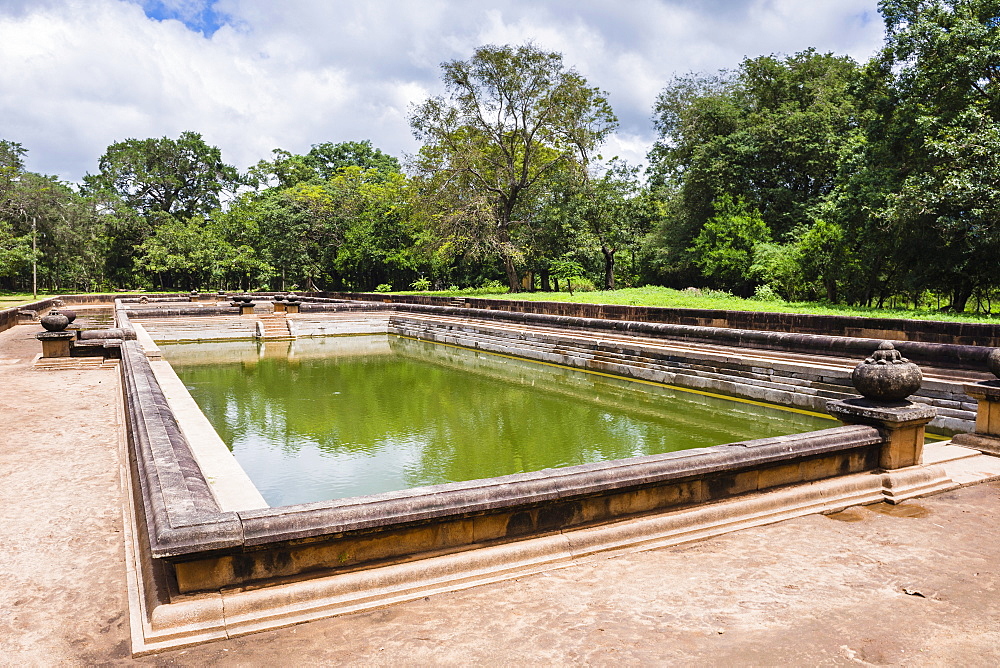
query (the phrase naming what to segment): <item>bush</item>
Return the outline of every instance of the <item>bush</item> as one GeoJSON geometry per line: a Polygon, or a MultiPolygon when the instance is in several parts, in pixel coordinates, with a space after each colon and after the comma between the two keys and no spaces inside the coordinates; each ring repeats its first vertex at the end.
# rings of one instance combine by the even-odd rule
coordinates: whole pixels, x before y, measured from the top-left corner
{"type": "Polygon", "coordinates": [[[757,301],[774,302],[778,302],[783,301],[770,285],[764,284],[757,286],[754,294],[752,298],[757,301]]]}
{"type": "Polygon", "coordinates": [[[419,291],[428,291],[431,286],[431,281],[427,278],[420,278],[411,283],[411,289],[419,291]]]}
{"type": "Polygon", "coordinates": [[[392,291],[392,285],[385,283],[377,285],[374,292],[387,293],[392,291]]]}

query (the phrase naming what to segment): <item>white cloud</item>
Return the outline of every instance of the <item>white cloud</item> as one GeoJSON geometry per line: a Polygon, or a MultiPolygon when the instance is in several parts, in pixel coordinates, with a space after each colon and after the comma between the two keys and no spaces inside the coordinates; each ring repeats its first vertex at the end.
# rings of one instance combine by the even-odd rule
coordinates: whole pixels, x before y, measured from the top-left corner
{"type": "Polygon", "coordinates": [[[164,0],[140,3],[123,0],[8,0],[0,6],[0,137],[20,142],[29,149],[28,168],[75,181],[97,168],[97,160],[110,143],[130,137],[173,136],[192,129],[223,149],[224,158],[244,169],[278,147],[301,153],[314,143],[370,138],[381,149],[399,155],[416,149],[406,120],[409,106],[439,91],[439,63],[467,56],[482,43],[522,43],[530,38],[543,48],[557,50],[593,84],[607,90],[623,127],[602,153],[640,162],[654,136],[649,119],[655,95],[674,74],[734,67],[747,55],[796,52],[811,46],[864,59],[881,44],[882,31],[874,0],[636,0],[614,3],[598,0],[506,0],[484,4],[453,0],[337,2],[322,0],[221,0],[212,4],[190,0],[164,0]],[[203,31],[207,8],[222,27],[203,31]]]}

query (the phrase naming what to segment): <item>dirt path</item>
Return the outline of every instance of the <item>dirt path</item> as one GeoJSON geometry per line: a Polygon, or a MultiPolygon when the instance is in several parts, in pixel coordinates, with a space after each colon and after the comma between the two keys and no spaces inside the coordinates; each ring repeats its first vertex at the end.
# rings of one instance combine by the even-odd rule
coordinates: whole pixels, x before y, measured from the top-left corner
{"type": "Polygon", "coordinates": [[[32,336],[40,327],[25,325],[0,333],[0,507],[3,511],[0,526],[0,661],[14,665],[97,662],[108,656],[127,655],[127,625],[116,427],[117,372],[112,370],[36,371],[29,365],[41,346],[32,336]]]}
{"type": "Polygon", "coordinates": [[[811,516],[678,547],[601,560],[507,582],[341,617],[133,660],[129,658],[115,428],[116,374],[107,370],[37,372],[28,366],[38,346],[28,325],[0,334],[0,619],[0,665],[150,664],[155,665],[440,665],[501,664],[820,665],[995,666],[1000,660],[1000,486],[993,482],[894,507],[882,504],[829,516],[811,516]]]}

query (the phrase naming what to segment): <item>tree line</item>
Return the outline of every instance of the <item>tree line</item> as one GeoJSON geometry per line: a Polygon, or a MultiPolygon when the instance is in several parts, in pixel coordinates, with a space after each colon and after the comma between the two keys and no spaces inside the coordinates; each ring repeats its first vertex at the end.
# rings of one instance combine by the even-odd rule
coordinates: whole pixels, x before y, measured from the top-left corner
{"type": "Polygon", "coordinates": [[[676,76],[665,84],[652,111],[657,138],[645,171],[599,153],[618,122],[605,92],[593,86],[558,55],[531,45],[479,47],[470,59],[442,64],[443,93],[411,108],[410,124],[422,147],[404,163],[364,141],[316,144],[303,156],[280,149],[242,174],[193,131],[174,139],[130,139],[112,144],[78,187],[24,169],[25,147],[0,139],[0,288],[25,290],[35,267],[40,285],[51,290],[243,288],[351,290],[503,286],[512,291],[590,284],[600,289],[646,284],[707,287],[749,296],[884,306],[886,301],[964,310],[971,303],[985,309],[1000,287],[1000,3],[996,0],[882,0],[878,5],[886,27],[885,46],[866,63],[812,49],[788,56],[749,57],[729,71],[676,76]]]}

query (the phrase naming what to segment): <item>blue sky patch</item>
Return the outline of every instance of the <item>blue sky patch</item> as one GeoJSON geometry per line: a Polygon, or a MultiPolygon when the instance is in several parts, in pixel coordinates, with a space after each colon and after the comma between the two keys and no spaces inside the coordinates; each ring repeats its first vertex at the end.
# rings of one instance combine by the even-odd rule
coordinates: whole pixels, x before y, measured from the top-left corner
{"type": "Polygon", "coordinates": [[[216,12],[212,2],[197,0],[140,0],[139,4],[143,7],[144,13],[150,18],[160,21],[173,19],[180,21],[192,31],[200,33],[206,37],[211,37],[226,21],[225,15],[216,12]]]}

